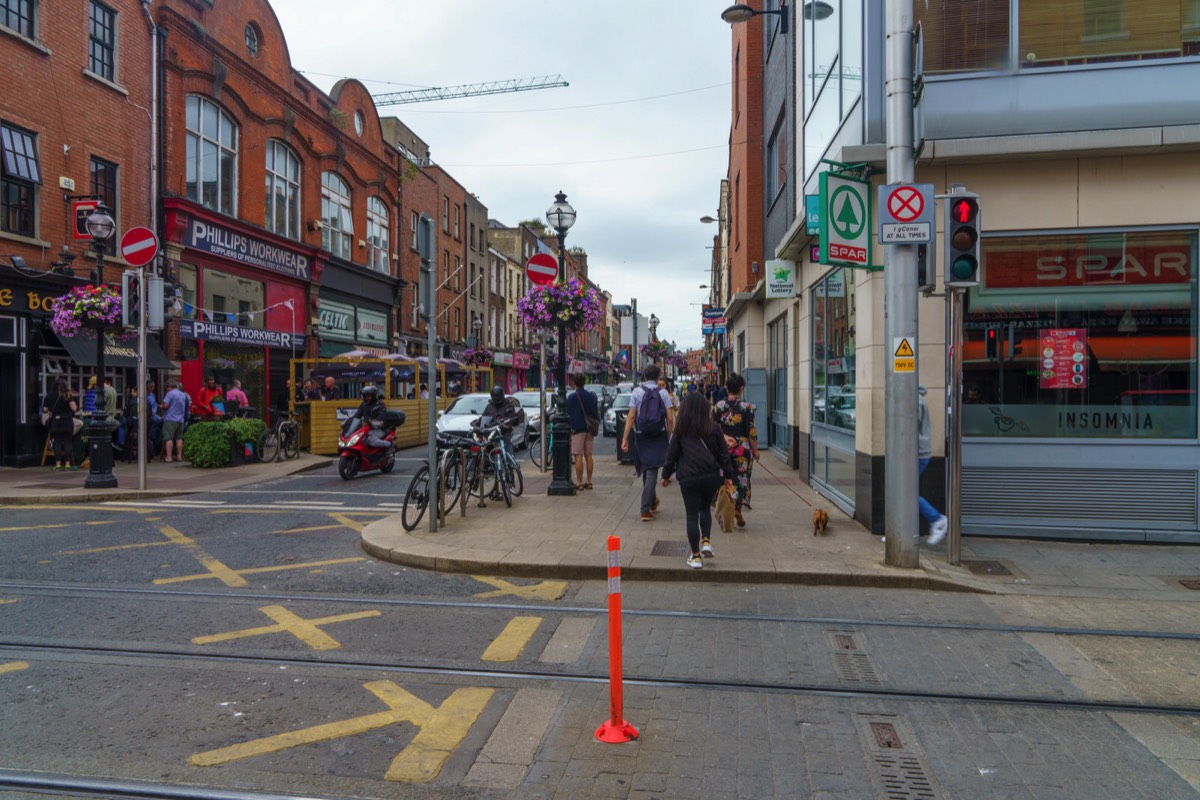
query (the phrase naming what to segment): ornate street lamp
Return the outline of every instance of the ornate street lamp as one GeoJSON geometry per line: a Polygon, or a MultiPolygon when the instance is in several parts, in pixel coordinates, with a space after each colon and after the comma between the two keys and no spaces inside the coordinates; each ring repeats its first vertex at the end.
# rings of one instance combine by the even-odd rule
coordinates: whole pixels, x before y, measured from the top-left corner
{"type": "MultiPolygon", "coordinates": [[[[112,436],[117,426],[108,419],[105,411],[98,402],[96,409],[92,412],[90,425],[88,429],[89,474],[85,481],[85,488],[117,488],[118,482],[113,472],[112,436]]],[[[113,236],[115,223],[103,202],[98,202],[96,208],[85,220],[86,228],[93,241],[93,249],[96,255],[96,283],[103,286],[103,263],[107,240],[113,236]]],[[[98,398],[102,403],[104,384],[104,358],[105,330],[103,325],[96,330],[97,339],[96,374],[98,398]]]]}
{"type": "MultiPolygon", "coordinates": [[[[558,401],[553,418],[553,475],[546,494],[553,496],[572,496],[576,494],[575,486],[570,477],[570,448],[569,444],[571,433],[569,418],[566,412],[566,386],[565,331],[561,323],[558,327],[558,361],[555,371],[557,386],[558,401]]],[[[576,212],[566,199],[566,195],[561,191],[555,195],[555,201],[546,214],[547,221],[557,234],[558,244],[558,281],[565,284],[565,239],[567,232],[575,223],[576,212]]]]}

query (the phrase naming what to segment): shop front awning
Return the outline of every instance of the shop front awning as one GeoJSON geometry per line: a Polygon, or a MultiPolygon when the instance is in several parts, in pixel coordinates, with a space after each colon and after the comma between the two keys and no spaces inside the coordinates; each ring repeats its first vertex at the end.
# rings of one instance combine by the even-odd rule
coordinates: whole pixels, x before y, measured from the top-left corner
{"type": "MultiPolygon", "coordinates": [[[[105,341],[104,358],[105,368],[137,368],[138,345],[136,338],[117,340],[110,336],[105,341]]],[[[96,367],[97,345],[96,339],[83,336],[58,338],[74,362],[79,366],[96,367]]],[[[148,369],[172,369],[176,366],[165,354],[153,339],[147,338],[146,345],[146,363],[148,369]]]]}

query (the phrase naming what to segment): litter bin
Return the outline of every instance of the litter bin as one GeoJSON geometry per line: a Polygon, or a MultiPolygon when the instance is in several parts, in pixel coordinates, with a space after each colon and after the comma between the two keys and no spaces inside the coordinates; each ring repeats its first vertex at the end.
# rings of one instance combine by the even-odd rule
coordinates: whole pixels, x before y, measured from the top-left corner
{"type": "Polygon", "coordinates": [[[627,409],[615,410],[615,423],[616,439],[617,459],[620,464],[633,464],[633,459],[632,448],[628,453],[622,449],[621,444],[628,413],[627,409]]]}

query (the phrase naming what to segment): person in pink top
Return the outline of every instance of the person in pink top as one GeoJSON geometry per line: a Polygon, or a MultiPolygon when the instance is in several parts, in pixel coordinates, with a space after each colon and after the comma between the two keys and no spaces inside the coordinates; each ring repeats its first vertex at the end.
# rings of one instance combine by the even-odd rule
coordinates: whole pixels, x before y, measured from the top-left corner
{"type": "Polygon", "coordinates": [[[247,396],[242,389],[240,380],[234,379],[232,388],[225,393],[225,400],[228,402],[236,402],[240,408],[249,406],[249,401],[247,396]]]}

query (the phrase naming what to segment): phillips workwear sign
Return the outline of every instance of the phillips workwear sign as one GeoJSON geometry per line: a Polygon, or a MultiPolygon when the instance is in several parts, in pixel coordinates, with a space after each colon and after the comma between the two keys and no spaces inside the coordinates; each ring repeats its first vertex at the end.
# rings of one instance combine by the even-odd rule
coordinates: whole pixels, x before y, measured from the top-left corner
{"type": "Polygon", "coordinates": [[[788,260],[767,260],[766,265],[766,298],[791,298],[796,296],[796,262],[788,260]]]}

